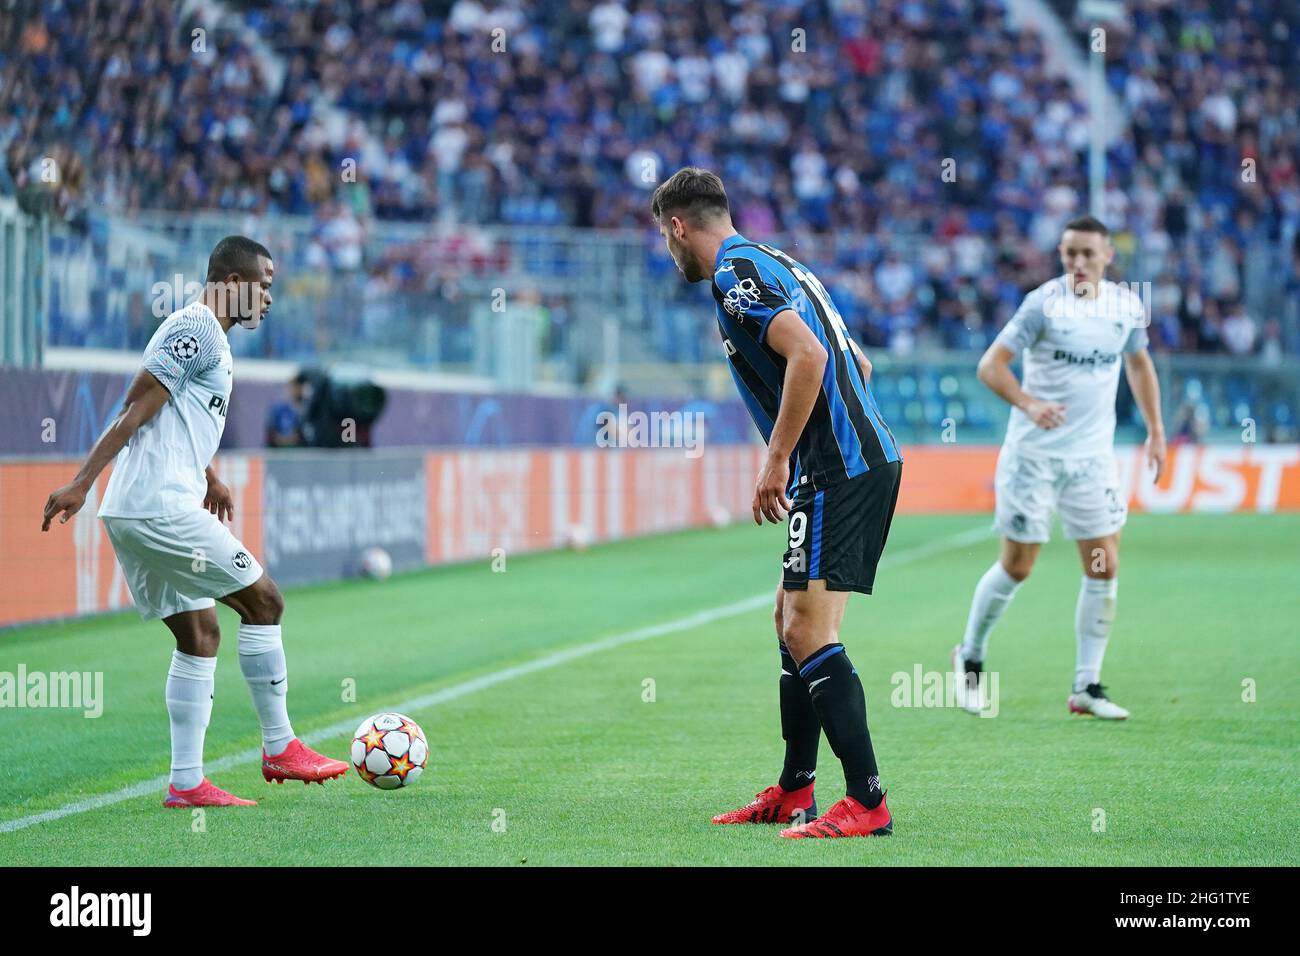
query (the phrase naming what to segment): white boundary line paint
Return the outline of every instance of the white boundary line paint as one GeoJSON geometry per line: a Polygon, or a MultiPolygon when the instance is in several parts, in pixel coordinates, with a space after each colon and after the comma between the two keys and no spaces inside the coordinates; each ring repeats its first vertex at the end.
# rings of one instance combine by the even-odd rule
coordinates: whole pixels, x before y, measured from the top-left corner
{"type": "MultiPolygon", "coordinates": [[[[485,674],[418,697],[403,701],[388,709],[403,713],[418,712],[536,672],[550,669],[573,660],[618,647],[688,630],[770,605],[773,600],[773,592],[765,592],[742,600],[697,612],[683,617],[559,650],[529,661],[485,674]]],[[[106,793],[102,793],[49,810],[0,822],[0,833],[7,833],[165,791],[169,780],[166,774],[106,793]]],[[[992,536],[992,527],[979,527],[942,538],[884,557],[879,566],[884,568],[916,562],[961,546],[975,543],[992,536]]],[[[204,763],[206,775],[261,761],[260,749],[250,749],[204,763]]],[[[360,719],[349,717],[303,735],[303,743],[313,745],[354,730],[360,719]]]]}

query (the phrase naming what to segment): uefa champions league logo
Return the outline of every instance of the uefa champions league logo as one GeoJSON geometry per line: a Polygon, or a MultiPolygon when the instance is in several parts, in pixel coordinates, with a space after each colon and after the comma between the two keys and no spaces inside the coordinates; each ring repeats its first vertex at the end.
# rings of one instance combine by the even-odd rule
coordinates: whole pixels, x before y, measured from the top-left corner
{"type": "Polygon", "coordinates": [[[196,337],[192,335],[185,335],[172,343],[171,348],[173,354],[178,360],[185,361],[195,358],[199,353],[200,348],[199,343],[196,337]]]}

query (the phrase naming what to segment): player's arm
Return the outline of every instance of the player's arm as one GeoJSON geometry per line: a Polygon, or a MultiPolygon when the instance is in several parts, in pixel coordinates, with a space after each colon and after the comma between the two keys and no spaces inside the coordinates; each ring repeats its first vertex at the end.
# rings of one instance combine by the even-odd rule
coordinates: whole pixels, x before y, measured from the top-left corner
{"type": "Polygon", "coordinates": [[[1001,398],[1022,411],[1041,428],[1050,429],[1065,423],[1065,410],[1064,404],[1039,399],[1024,391],[1010,366],[1015,357],[1015,353],[999,341],[994,341],[979,360],[977,371],[979,381],[1001,398]]]}
{"type": "Polygon", "coordinates": [[[130,385],[121,410],[97,441],[72,482],[50,494],[44,509],[42,531],[47,531],[53,518],[61,514],[60,523],[65,523],[80,510],[94,482],[102,471],[117,455],[139,428],[154,418],[171,396],[167,389],[148,369],[141,369],[130,385]]]}
{"type": "Polygon", "coordinates": [[[1155,470],[1154,482],[1158,482],[1163,473],[1167,455],[1167,446],[1161,411],[1160,390],[1155,364],[1146,348],[1124,353],[1124,365],[1127,381],[1146,425],[1148,436],[1145,443],[1145,454],[1147,465],[1155,470]]]}
{"type": "Polygon", "coordinates": [[[755,523],[761,525],[764,517],[774,523],[782,522],[792,506],[784,493],[789,482],[789,459],[809,419],[821,388],[828,352],[808,325],[793,310],[785,309],[772,318],[766,329],[766,343],[786,360],[780,405],[769,440],[767,457],[758,477],[752,507],[755,523]]]}

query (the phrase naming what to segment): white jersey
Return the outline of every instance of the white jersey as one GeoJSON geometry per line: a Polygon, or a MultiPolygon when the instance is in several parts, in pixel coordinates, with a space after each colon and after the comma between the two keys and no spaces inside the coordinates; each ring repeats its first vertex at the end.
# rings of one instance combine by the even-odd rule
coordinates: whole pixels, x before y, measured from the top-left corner
{"type": "Polygon", "coordinates": [[[227,336],[210,308],[196,301],[169,316],[160,325],[145,349],[143,365],[170,393],[170,398],[153,419],[140,427],[116,458],[99,513],[99,517],[150,518],[199,510],[207,489],[205,470],[216,453],[224,428],[232,383],[233,362],[227,336]]]}
{"type": "Polygon", "coordinates": [[[1116,397],[1122,354],[1141,351],[1148,344],[1145,313],[1140,297],[1125,287],[1103,279],[1097,298],[1079,297],[1070,292],[1063,275],[1031,291],[995,341],[1015,353],[1023,353],[1023,391],[1040,399],[1065,405],[1065,423],[1052,429],[1039,428],[1021,409],[1012,408],[1003,447],[1023,457],[1077,459],[1106,455],[1113,453],[1116,397]]]}

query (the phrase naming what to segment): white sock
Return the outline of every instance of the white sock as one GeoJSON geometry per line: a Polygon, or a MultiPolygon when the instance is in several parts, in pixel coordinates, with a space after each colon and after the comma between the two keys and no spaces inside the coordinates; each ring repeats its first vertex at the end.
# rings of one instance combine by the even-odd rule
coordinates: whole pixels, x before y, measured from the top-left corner
{"type": "Polygon", "coordinates": [[[170,783],[178,790],[188,790],[198,786],[203,781],[203,754],[204,740],[212,709],[216,659],[187,655],[178,650],[173,652],[165,689],[165,697],[171,726],[171,762],[170,783]]]}
{"type": "Polygon", "coordinates": [[[265,752],[269,756],[275,756],[283,752],[294,737],[287,712],[287,665],[282,643],[280,625],[263,625],[241,624],[238,633],[238,654],[241,670],[249,687],[255,709],[260,719],[265,752]]]}
{"type": "Polygon", "coordinates": [[[1015,594],[1021,583],[1010,576],[998,560],[988,569],[977,584],[969,614],[968,621],[962,646],[962,656],[969,661],[983,661],[990,632],[1015,594]]]}
{"type": "Polygon", "coordinates": [[[1094,683],[1099,683],[1102,662],[1115,615],[1117,600],[1117,579],[1096,579],[1084,577],[1080,589],[1076,610],[1076,632],[1077,648],[1076,671],[1074,690],[1079,691],[1094,683]]]}

